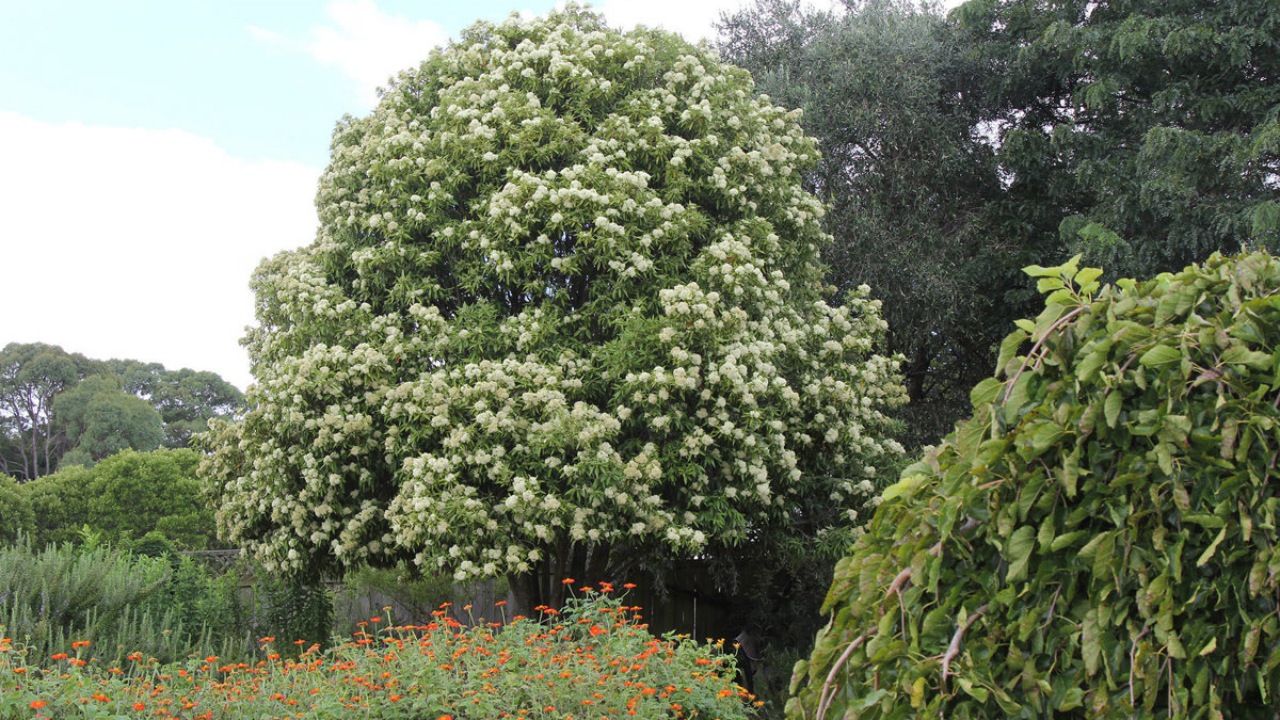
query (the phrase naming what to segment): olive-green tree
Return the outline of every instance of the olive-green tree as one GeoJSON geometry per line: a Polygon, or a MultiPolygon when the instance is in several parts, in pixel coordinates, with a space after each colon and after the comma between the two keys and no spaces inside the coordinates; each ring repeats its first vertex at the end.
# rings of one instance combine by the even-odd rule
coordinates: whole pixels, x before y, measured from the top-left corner
{"type": "Polygon", "coordinates": [[[1117,276],[1147,277],[1203,260],[1213,251],[1237,252],[1244,248],[1273,247],[1280,238],[1280,82],[1280,17],[1273,0],[970,0],[953,13],[972,54],[985,68],[979,88],[984,95],[986,129],[995,135],[1001,166],[1008,185],[1003,202],[991,207],[990,230],[998,237],[1024,237],[1034,258],[1062,257],[1078,252],[1117,276]]]}
{"type": "Polygon", "coordinates": [[[823,223],[835,241],[823,253],[829,281],[843,289],[867,283],[882,302],[889,350],[904,356],[903,375],[912,402],[902,411],[905,443],[912,447],[935,442],[948,432],[968,408],[968,389],[988,374],[1001,327],[1014,319],[1002,297],[1020,265],[1013,245],[992,234],[987,209],[1003,195],[993,151],[976,130],[984,109],[978,89],[984,70],[957,31],[936,9],[913,0],[850,0],[842,11],[820,10],[794,0],[758,0],[738,12],[724,16],[719,26],[719,47],[724,58],[752,72],[758,88],[778,104],[803,109],[802,127],[819,142],[822,157],[806,176],[806,182],[831,208],[823,223]]]}
{"type": "Polygon", "coordinates": [[[883,502],[850,553],[837,567],[826,605],[832,616],[807,663],[797,668],[791,718],[1273,718],[1280,675],[1280,621],[1277,617],[1280,498],[1276,477],[1280,422],[1276,388],[1280,364],[1280,260],[1260,253],[1232,258],[1215,255],[1204,264],[1142,282],[1127,280],[1099,288],[1100,270],[1077,269],[1074,261],[1060,268],[1029,268],[1047,297],[1036,321],[1022,321],[1001,347],[998,374],[973,388],[974,415],[884,492],[883,502]]]}
{"type": "Polygon", "coordinates": [[[0,436],[0,472],[8,474],[21,481],[27,481],[54,471],[66,449],[65,432],[53,416],[55,396],[73,387],[83,378],[98,371],[100,364],[79,354],[67,353],[61,347],[38,343],[8,343],[0,352],[0,436]]]}
{"type": "Polygon", "coordinates": [[[134,360],[110,360],[105,362],[109,372],[119,378],[124,390],[149,402],[161,416],[164,433],[163,446],[171,448],[183,448],[188,446],[193,436],[206,430],[208,421],[215,418],[231,419],[243,411],[244,400],[241,391],[216,373],[189,369],[168,370],[160,363],[144,363],[134,360]]]}
{"type": "Polygon", "coordinates": [[[164,438],[161,415],[148,402],[124,391],[119,379],[110,375],[92,375],[54,398],[54,416],[66,436],[67,449],[58,466],[90,465],[123,450],[130,449],[146,452],[158,448],[164,438]]]}
{"type": "Polygon", "coordinates": [[[843,537],[857,503],[901,449],[889,439],[886,412],[903,400],[894,360],[874,350],[885,328],[876,303],[856,287],[839,307],[828,304],[817,252],[830,241],[819,225],[824,206],[801,187],[801,174],[818,156],[793,114],[757,97],[748,75],[670,33],[644,29],[622,34],[588,11],[572,8],[544,19],[475,25],[419,67],[399,74],[370,116],[341,122],[317,197],[321,226],[314,245],[270,259],[254,276],[259,325],[247,338],[256,380],[243,421],[219,424],[207,437],[204,471],[219,498],[220,529],[269,568],[290,573],[411,558],[423,570],[464,580],[507,574],[521,603],[553,602],[561,577],[599,578],[639,559],[690,556],[779,532],[808,538],[843,537]]]}

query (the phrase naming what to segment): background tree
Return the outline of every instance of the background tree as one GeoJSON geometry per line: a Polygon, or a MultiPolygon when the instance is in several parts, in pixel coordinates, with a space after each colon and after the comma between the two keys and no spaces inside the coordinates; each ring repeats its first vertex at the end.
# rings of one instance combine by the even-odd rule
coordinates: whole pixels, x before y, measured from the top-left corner
{"type": "Polygon", "coordinates": [[[92,462],[126,447],[147,451],[158,446],[154,436],[154,414],[158,412],[162,427],[161,443],[169,447],[185,447],[194,433],[205,431],[209,418],[234,418],[243,408],[243,394],[215,373],[183,369],[169,372],[162,365],[131,360],[96,360],[42,343],[10,343],[0,353],[0,470],[26,482],[56,469],[69,449],[73,451],[72,463],[92,462]],[[98,376],[92,385],[75,394],[73,390],[88,376],[98,376]],[[64,401],[60,396],[72,392],[64,401]]]}
{"type": "Polygon", "coordinates": [[[65,435],[53,418],[53,401],[58,394],[76,385],[83,377],[96,371],[98,363],[78,354],[68,354],[59,347],[38,343],[10,343],[0,350],[0,426],[7,441],[0,456],[0,471],[12,475],[21,481],[30,480],[53,471],[65,450],[65,435]]]}
{"type": "Polygon", "coordinates": [[[65,432],[68,449],[61,459],[60,466],[90,465],[125,449],[148,451],[158,448],[164,437],[161,416],[148,402],[124,391],[120,380],[111,375],[93,375],[83,380],[73,388],[58,395],[54,402],[54,416],[65,432]]]}
{"type": "Polygon", "coordinates": [[[1008,183],[1004,201],[992,208],[991,230],[998,236],[1026,236],[1033,260],[1081,252],[1113,274],[1144,277],[1201,260],[1214,251],[1273,245],[1280,237],[1280,82],[1280,16],[1271,0],[1204,1],[970,0],[953,13],[982,66],[989,110],[984,119],[995,135],[1001,166],[1008,183]]]}
{"type": "Polygon", "coordinates": [[[885,327],[876,303],[858,289],[838,309],[826,304],[817,249],[830,241],[817,223],[824,209],[799,183],[817,151],[790,113],[758,99],[747,75],[671,34],[651,29],[619,34],[591,13],[573,8],[542,20],[473,25],[457,42],[397,78],[370,117],[340,122],[317,198],[321,227],[314,245],[267,261],[254,276],[260,324],[247,339],[256,380],[242,421],[219,424],[207,438],[204,471],[219,495],[221,529],[270,568],[293,573],[411,557],[426,571],[465,579],[508,574],[523,605],[553,599],[565,574],[581,580],[607,576],[632,559],[690,556],[782,532],[814,538],[849,527],[854,507],[898,454],[885,413],[903,398],[893,360],[872,350],[885,327]]]}
{"type": "Polygon", "coordinates": [[[849,1],[841,12],[817,11],[790,0],[760,0],[755,5],[723,17],[718,29],[721,55],[752,72],[759,89],[783,106],[803,108],[802,124],[819,142],[823,158],[806,176],[806,182],[832,207],[823,224],[836,240],[823,254],[830,281],[843,290],[867,283],[884,303],[884,318],[889,322],[888,347],[905,358],[903,370],[911,401],[903,412],[909,446],[937,441],[967,409],[967,389],[990,372],[990,349],[998,340],[1005,269],[1012,265],[1008,246],[990,233],[984,218],[985,208],[1001,191],[992,150],[975,131],[981,108],[975,88],[980,68],[942,16],[931,7],[900,0],[849,1]]]}
{"type": "Polygon", "coordinates": [[[1098,289],[1099,269],[1029,268],[1046,294],[1044,310],[1035,321],[1023,320],[1002,345],[998,374],[973,389],[974,415],[883,493],[884,501],[835,576],[827,601],[832,616],[807,664],[797,667],[798,695],[787,711],[792,718],[933,718],[1040,717],[1097,718],[1273,718],[1280,672],[1276,604],[1280,583],[1274,568],[1279,504],[1274,473],[1280,411],[1275,401],[1275,374],[1280,365],[1280,260],[1262,253],[1228,259],[1216,254],[1207,263],[1140,283],[1128,280],[1098,289]]]}
{"type": "Polygon", "coordinates": [[[144,363],[134,360],[109,360],[107,365],[111,373],[119,377],[126,391],[149,402],[159,412],[164,428],[164,446],[171,448],[187,447],[193,435],[204,432],[210,419],[235,417],[243,408],[244,400],[242,392],[215,373],[184,368],[170,371],[157,363],[144,363]]]}

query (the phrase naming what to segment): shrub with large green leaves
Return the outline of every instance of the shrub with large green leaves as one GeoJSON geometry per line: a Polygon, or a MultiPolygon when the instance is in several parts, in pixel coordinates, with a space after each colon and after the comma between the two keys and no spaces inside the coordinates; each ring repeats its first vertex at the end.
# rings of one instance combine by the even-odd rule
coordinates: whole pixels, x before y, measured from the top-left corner
{"type": "Polygon", "coordinates": [[[900,457],[886,412],[904,399],[894,359],[876,352],[886,326],[864,286],[835,308],[821,279],[822,203],[803,189],[802,172],[818,154],[791,113],[756,95],[748,75],[668,32],[613,30],[591,12],[574,7],[544,19],[478,25],[395,80],[370,116],[341,123],[318,194],[320,228],[314,245],[266,261],[254,278],[260,325],[246,339],[257,384],[248,391],[249,410],[239,422],[217,424],[205,441],[204,472],[218,496],[220,529],[270,570],[296,573],[405,560],[464,581],[509,574],[522,605],[538,602],[547,576],[602,577],[620,561],[702,554],[775,532],[812,541],[845,535],[856,509],[843,500],[868,497],[881,470],[900,457]]]}
{"type": "Polygon", "coordinates": [[[883,503],[848,557],[839,563],[826,605],[833,619],[819,635],[811,660],[797,665],[788,715],[793,718],[1074,717],[1274,718],[1280,687],[1280,531],[1276,530],[1280,504],[1280,260],[1259,253],[1233,258],[1218,256],[1178,273],[1099,288],[1094,269],[1028,267],[1047,296],[1045,311],[1033,322],[1023,320],[1002,345],[997,374],[973,389],[974,415],[883,493],[883,503]]]}
{"type": "Polygon", "coordinates": [[[34,527],[34,516],[29,499],[24,494],[20,485],[12,478],[6,475],[0,474],[0,542],[8,542],[17,539],[19,535],[25,534],[29,535],[34,527]]]}

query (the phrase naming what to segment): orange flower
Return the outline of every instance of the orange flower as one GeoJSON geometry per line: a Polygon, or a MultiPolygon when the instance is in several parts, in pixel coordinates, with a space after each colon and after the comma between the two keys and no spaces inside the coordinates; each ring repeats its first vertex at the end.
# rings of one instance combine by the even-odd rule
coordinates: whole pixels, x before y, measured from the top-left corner
{"type": "Polygon", "coordinates": [[[77,649],[91,646],[90,645],[90,641],[86,640],[81,641],[76,641],[72,643],[73,649],[77,649]]]}
{"type": "Polygon", "coordinates": [[[145,710],[146,704],[140,701],[136,702],[132,705],[133,710],[141,712],[141,711],[145,710]]]}
{"type": "Polygon", "coordinates": [[[270,636],[266,636],[259,639],[259,643],[269,643],[275,641],[275,637],[270,636]]]}
{"type": "Polygon", "coordinates": [[[46,706],[48,702],[41,700],[35,700],[30,703],[29,706],[32,709],[38,710],[46,706]]]}
{"type": "Polygon", "coordinates": [[[593,624],[589,630],[591,636],[594,637],[607,633],[605,629],[593,624]]]}
{"type": "Polygon", "coordinates": [[[400,695],[396,694],[398,695],[392,695],[389,697],[389,701],[392,702],[397,702],[402,699],[403,699],[404,695],[400,695]]]}
{"type": "Polygon", "coordinates": [[[205,658],[205,662],[211,664],[216,663],[219,658],[211,655],[205,658]]]}
{"type": "Polygon", "coordinates": [[[64,660],[69,656],[65,653],[58,653],[51,656],[52,660],[57,661],[64,660]]]}
{"type": "Polygon", "coordinates": [[[565,585],[571,585],[576,581],[572,578],[566,578],[562,580],[562,584],[565,585]]]}

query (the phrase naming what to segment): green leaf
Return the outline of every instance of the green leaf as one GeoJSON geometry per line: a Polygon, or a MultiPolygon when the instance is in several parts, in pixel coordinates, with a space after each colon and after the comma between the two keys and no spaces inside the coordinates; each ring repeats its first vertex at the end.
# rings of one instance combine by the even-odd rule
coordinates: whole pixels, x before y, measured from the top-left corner
{"type": "Polygon", "coordinates": [[[1083,706],[1084,693],[1079,687],[1072,687],[1064,693],[1056,708],[1060,712],[1065,712],[1083,706]]]}
{"type": "Polygon", "coordinates": [[[1063,428],[1050,420],[1036,425],[1030,436],[1031,447],[1037,455],[1043,452],[1055,444],[1064,434],[1063,428]]]}
{"type": "Polygon", "coordinates": [[[1005,337],[1001,344],[996,367],[1001,372],[1010,373],[1009,365],[1017,356],[1018,351],[1027,340],[1029,335],[1026,331],[1018,330],[1005,337]]]}
{"type": "Polygon", "coordinates": [[[1016,529],[1006,544],[1005,556],[1009,563],[1006,581],[1011,581],[1025,578],[1028,564],[1036,539],[1036,531],[1030,526],[1025,525],[1016,529]]]}
{"type": "Polygon", "coordinates": [[[1139,359],[1139,364],[1145,367],[1152,367],[1181,361],[1184,355],[1176,348],[1163,344],[1154,346],[1145,352],[1139,359]]]}
{"type": "Polygon", "coordinates": [[[1075,368],[1075,376],[1082,382],[1089,382],[1108,361],[1112,342],[1108,339],[1091,346],[1081,356],[1077,356],[1075,368]]]}
{"type": "Polygon", "coordinates": [[[1061,277],[1061,267],[1044,267],[1033,264],[1023,268],[1023,272],[1027,275],[1034,278],[1051,277],[1061,277]]]}
{"type": "Polygon", "coordinates": [[[1005,387],[1005,383],[995,378],[986,378],[973,388],[970,393],[970,398],[972,405],[975,409],[990,403],[994,403],[1005,387]]]}
{"type": "Polygon", "coordinates": [[[1057,277],[1043,277],[1038,280],[1037,285],[1037,291],[1042,294],[1050,293],[1054,291],[1064,289],[1065,285],[1062,279],[1057,277]]]}
{"type": "Polygon", "coordinates": [[[1029,395],[1028,387],[1032,376],[1024,373],[1013,385],[1004,403],[1003,410],[1004,421],[1011,424],[1016,421],[1019,412],[1027,402],[1029,395]]]}
{"type": "Polygon", "coordinates": [[[1113,429],[1116,428],[1118,419],[1122,406],[1123,399],[1120,392],[1113,390],[1108,393],[1104,402],[1104,416],[1108,427],[1113,429]]]}
{"type": "Polygon", "coordinates": [[[1050,552],[1056,552],[1073,544],[1081,538],[1089,534],[1088,530],[1076,530],[1055,537],[1049,547],[1050,552]]]}
{"type": "Polygon", "coordinates": [[[1055,535],[1056,524],[1052,515],[1047,515],[1041,523],[1037,536],[1037,544],[1042,552],[1051,548],[1055,535]]]}
{"type": "Polygon", "coordinates": [[[1227,528],[1223,526],[1213,541],[1199,557],[1196,562],[1196,567],[1203,567],[1214,555],[1219,545],[1226,536],[1227,528]]]}
{"type": "Polygon", "coordinates": [[[1096,674],[1099,667],[1102,651],[1101,643],[1103,634],[1103,629],[1099,627],[1098,614],[1097,609],[1090,609],[1085,614],[1082,625],[1081,647],[1087,674],[1091,676],[1096,674]]]}
{"type": "Polygon", "coordinates": [[[956,680],[957,684],[964,692],[972,697],[980,703],[985,703],[989,696],[989,691],[979,686],[975,685],[969,680],[963,677],[958,677],[956,680]]]}
{"type": "Polygon", "coordinates": [[[1104,271],[1100,268],[1086,267],[1080,269],[1074,279],[1075,283],[1080,287],[1082,291],[1089,292],[1092,290],[1091,286],[1101,277],[1104,271]]]}
{"type": "Polygon", "coordinates": [[[1271,354],[1264,352],[1251,350],[1241,345],[1233,345],[1225,350],[1221,357],[1223,363],[1238,365],[1244,365],[1253,369],[1264,371],[1272,370],[1274,359],[1271,354]]]}

